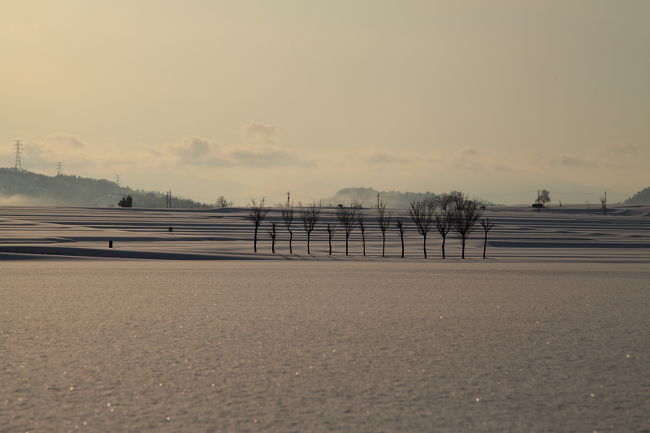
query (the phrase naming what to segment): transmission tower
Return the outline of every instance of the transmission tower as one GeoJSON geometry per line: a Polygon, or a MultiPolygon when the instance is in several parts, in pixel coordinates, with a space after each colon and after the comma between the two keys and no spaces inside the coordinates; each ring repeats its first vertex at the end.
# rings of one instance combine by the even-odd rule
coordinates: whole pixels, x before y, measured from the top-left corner
{"type": "Polygon", "coordinates": [[[167,208],[171,208],[172,206],[172,192],[170,189],[165,195],[165,207],[167,208]]]}
{"type": "Polygon", "coordinates": [[[57,176],[61,176],[63,174],[62,169],[62,162],[60,161],[58,162],[57,163],[57,176]]]}
{"type": "Polygon", "coordinates": [[[20,140],[15,140],[15,167],[14,167],[16,172],[20,172],[23,170],[22,167],[21,157],[23,148],[23,145],[20,140]]]}
{"type": "Polygon", "coordinates": [[[116,174],[115,178],[115,182],[119,187],[120,181],[120,175],[118,174],[116,174]]]}

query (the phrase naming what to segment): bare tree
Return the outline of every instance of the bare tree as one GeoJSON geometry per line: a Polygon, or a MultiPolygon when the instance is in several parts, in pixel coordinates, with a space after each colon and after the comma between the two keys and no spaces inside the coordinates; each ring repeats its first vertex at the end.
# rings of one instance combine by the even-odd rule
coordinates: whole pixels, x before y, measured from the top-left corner
{"type": "Polygon", "coordinates": [[[406,228],[406,226],[400,218],[396,218],[396,225],[398,229],[400,234],[401,246],[401,258],[405,257],[404,236],[404,232],[406,228]]]}
{"type": "Polygon", "coordinates": [[[306,207],[300,207],[300,215],[303,225],[305,231],[307,235],[307,244],[308,254],[310,254],[310,238],[311,234],[320,218],[320,208],[315,202],[311,205],[306,207]]]}
{"type": "Polygon", "coordinates": [[[607,213],[607,199],[606,190],[603,197],[600,198],[601,204],[603,211],[604,215],[608,214],[607,213]]]}
{"type": "Polygon", "coordinates": [[[452,212],[452,208],[454,200],[454,193],[443,193],[438,198],[438,205],[441,211],[435,215],[434,223],[436,228],[442,239],[441,249],[442,251],[442,258],[446,259],[446,252],[445,248],[446,244],[446,238],[451,229],[452,212]]]}
{"type": "Polygon", "coordinates": [[[366,256],[366,250],[365,231],[366,229],[365,216],[362,210],[358,210],[360,211],[357,214],[357,221],[361,232],[362,238],[363,256],[366,256]]]}
{"type": "Polygon", "coordinates": [[[392,218],[392,212],[386,212],[386,204],[382,201],[378,201],[376,209],[377,213],[376,217],[378,224],[380,230],[382,234],[382,257],[385,257],[385,252],[386,232],[390,225],[392,218]]]}
{"type": "Polygon", "coordinates": [[[251,202],[249,206],[249,218],[253,223],[255,227],[254,236],[254,252],[257,253],[257,239],[258,231],[259,227],[263,221],[270,210],[269,208],[265,207],[265,199],[263,198],[257,203],[255,199],[251,199],[251,202]]]}
{"type": "Polygon", "coordinates": [[[271,238],[272,242],[272,253],[275,254],[275,242],[277,234],[276,231],[276,224],[277,223],[273,222],[269,231],[269,234],[271,238]]]}
{"type": "Polygon", "coordinates": [[[462,243],[462,249],[461,258],[465,259],[465,251],[466,241],[469,235],[473,230],[476,223],[482,215],[485,208],[485,205],[477,200],[469,200],[462,194],[455,197],[451,216],[452,229],[457,232],[461,239],[462,243]]]}
{"type": "Polygon", "coordinates": [[[222,194],[221,197],[220,195],[216,200],[215,207],[219,208],[223,208],[232,207],[233,203],[225,198],[222,194]]]}
{"type": "Polygon", "coordinates": [[[430,199],[421,200],[411,201],[409,211],[412,220],[415,225],[418,232],[423,238],[423,248],[424,258],[427,258],[426,242],[428,233],[432,226],[434,218],[435,208],[435,202],[430,199]]]}
{"type": "Polygon", "coordinates": [[[329,250],[329,255],[332,255],[332,238],[336,230],[336,226],[335,223],[328,222],[327,225],[328,238],[329,250]]]}
{"type": "Polygon", "coordinates": [[[286,201],[288,202],[280,207],[281,211],[281,215],[285,226],[289,234],[289,244],[290,254],[293,254],[292,248],[292,244],[293,232],[291,228],[294,216],[294,207],[292,202],[286,201]]]}
{"type": "Polygon", "coordinates": [[[346,256],[349,255],[349,239],[350,235],[354,228],[356,224],[357,215],[361,208],[360,202],[353,201],[349,207],[339,206],[337,209],[337,218],[339,222],[343,228],[345,235],[345,247],[346,256]]]}
{"type": "Polygon", "coordinates": [[[545,206],[545,204],[549,203],[551,200],[549,191],[545,189],[540,190],[542,191],[538,190],[538,192],[535,207],[537,208],[538,212],[545,206]]]}
{"type": "Polygon", "coordinates": [[[487,217],[480,220],[480,224],[483,229],[484,233],[483,257],[483,259],[486,259],[486,249],[488,236],[488,232],[493,228],[495,224],[489,220],[491,219],[487,218],[487,217]]]}

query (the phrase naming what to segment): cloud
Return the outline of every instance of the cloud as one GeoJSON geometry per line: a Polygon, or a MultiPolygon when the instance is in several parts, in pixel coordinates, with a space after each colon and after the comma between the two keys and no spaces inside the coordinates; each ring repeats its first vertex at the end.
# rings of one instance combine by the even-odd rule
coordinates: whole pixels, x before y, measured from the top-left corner
{"type": "Polygon", "coordinates": [[[309,161],[305,161],[286,150],[278,149],[277,147],[263,144],[227,145],[220,145],[213,141],[202,137],[191,136],[183,139],[180,145],[171,146],[173,156],[182,162],[188,165],[265,167],[306,165],[310,165],[309,161]]]}
{"type": "Polygon", "coordinates": [[[561,156],[550,159],[549,162],[552,165],[559,165],[568,167],[573,168],[593,168],[598,167],[599,164],[597,162],[569,155],[561,155],[561,156]]]}
{"type": "Polygon", "coordinates": [[[473,170],[484,168],[482,163],[479,153],[475,149],[471,148],[461,148],[452,155],[450,159],[451,165],[455,168],[473,170]]]}
{"type": "Polygon", "coordinates": [[[191,165],[198,165],[221,166],[229,165],[229,162],[224,158],[220,147],[217,143],[205,138],[193,136],[183,138],[180,144],[171,146],[171,150],[174,156],[182,162],[191,165]]]}
{"type": "Polygon", "coordinates": [[[23,165],[32,165],[38,167],[55,167],[57,161],[65,161],[66,165],[83,164],[88,164],[89,145],[76,136],[71,134],[61,133],[54,133],[47,136],[41,141],[36,141],[28,140],[25,144],[23,165]]]}
{"type": "Polygon", "coordinates": [[[47,136],[44,140],[43,144],[46,146],[62,147],[66,147],[78,149],[82,149],[88,146],[80,139],[76,136],[70,134],[60,133],[55,133],[47,136]]]}
{"type": "Polygon", "coordinates": [[[375,153],[366,158],[366,162],[372,164],[387,164],[394,163],[405,164],[414,162],[414,159],[407,157],[388,154],[379,152],[381,153],[375,153]]]}
{"type": "Polygon", "coordinates": [[[247,141],[254,143],[271,145],[275,143],[275,126],[254,122],[252,122],[246,126],[245,129],[247,141]]]}
{"type": "Polygon", "coordinates": [[[616,145],[611,148],[611,152],[617,155],[634,155],[638,154],[638,147],[632,144],[624,144],[622,145],[616,145]]]}

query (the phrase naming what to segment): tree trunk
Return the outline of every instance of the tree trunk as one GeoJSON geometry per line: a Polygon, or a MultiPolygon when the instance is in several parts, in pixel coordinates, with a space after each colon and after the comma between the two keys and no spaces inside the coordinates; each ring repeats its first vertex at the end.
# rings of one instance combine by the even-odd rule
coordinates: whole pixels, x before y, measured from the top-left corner
{"type": "Polygon", "coordinates": [[[306,233],[308,234],[307,244],[308,250],[308,254],[310,254],[310,236],[311,232],[306,233]]]}
{"type": "Polygon", "coordinates": [[[273,237],[272,240],[272,253],[275,254],[275,237],[273,237]]]}
{"type": "Polygon", "coordinates": [[[446,236],[443,236],[442,239],[442,247],[441,245],[442,251],[442,258],[444,259],[446,258],[445,251],[445,246],[446,236]]]}
{"type": "Polygon", "coordinates": [[[258,229],[259,225],[256,224],[255,226],[254,237],[254,252],[257,253],[257,239],[258,229]]]}
{"type": "Polygon", "coordinates": [[[332,255],[332,235],[330,231],[328,234],[329,251],[329,255],[332,255]]]}
{"type": "Polygon", "coordinates": [[[423,246],[424,258],[427,259],[426,241],[427,239],[426,235],[423,235],[423,246]]]}
{"type": "Polygon", "coordinates": [[[400,230],[401,248],[401,258],[404,258],[405,254],[404,253],[405,250],[404,245],[404,240],[403,231],[400,230]]]}
{"type": "Polygon", "coordinates": [[[385,232],[382,232],[382,257],[385,257],[385,242],[386,238],[385,236],[385,232]]]}
{"type": "Polygon", "coordinates": [[[366,233],[362,232],[362,238],[363,252],[363,256],[366,256],[366,249],[365,234],[366,233]]]}
{"type": "Polygon", "coordinates": [[[346,233],[345,242],[345,253],[347,257],[348,255],[348,249],[349,239],[349,235],[350,234],[346,233]]]}
{"type": "Polygon", "coordinates": [[[465,235],[462,235],[462,251],[461,258],[464,259],[465,257],[465,242],[466,240],[465,235]]]}
{"type": "Polygon", "coordinates": [[[483,259],[486,259],[486,249],[488,234],[486,230],[484,237],[484,242],[483,255],[483,259]]]}
{"type": "Polygon", "coordinates": [[[293,254],[292,247],[292,239],[293,235],[292,231],[289,231],[290,235],[289,242],[290,254],[293,254]]]}

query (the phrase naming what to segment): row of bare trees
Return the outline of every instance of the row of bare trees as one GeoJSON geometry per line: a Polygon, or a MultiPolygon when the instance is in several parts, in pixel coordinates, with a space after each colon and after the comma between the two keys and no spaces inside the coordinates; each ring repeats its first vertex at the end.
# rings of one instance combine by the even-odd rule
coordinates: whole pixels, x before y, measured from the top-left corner
{"type": "MultiPolygon", "coordinates": [[[[410,202],[409,217],[422,239],[423,255],[427,259],[427,240],[430,232],[435,229],[442,239],[441,248],[442,259],[446,258],[446,241],[449,233],[456,232],[461,242],[461,258],[465,259],[465,248],[468,237],[479,225],[484,232],[483,258],[486,258],[486,251],[488,234],[495,224],[488,218],[482,218],[486,205],[481,201],[470,199],[460,192],[450,192],[434,198],[410,202]]],[[[349,256],[349,243],[351,234],[358,227],[361,234],[363,255],[366,256],[366,231],[368,226],[367,217],[360,203],[354,200],[349,207],[339,205],[336,210],[335,221],[328,220],[325,225],[328,236],[329,255],[332,255],[332,241],[337,229],[337,221],[345,236],[345,254],[349,256]]],[[[378,199],[375,218],[382,237],[382,258],[386,254],[386,235],[393,222],[400,233],[401,257],[405,256],[404,236],[407,226],[402,218],[394,217],[393,213],[387,210],[384,202],[378,199]]],[[[298,217],[307,236],[307,253],[311,254],[310,244],[312,233],[321,219],[321,209],[317,203],[306,206],[299,206],[298,217]]],[[[254,224],[254,250],[256,253],[259,228],[271,209],[265,206],[265,201],[252,199],[249,208],[249,218],[254,224]]],[[[282,221],[289,235],[289,253],[293,254],[293,244],[295,210],[292,203],[288,202],[280,207],[282,221]]],[[[275,253],[275,244],[277,237],[276,223],[272,222],[268,233],[272,242],[272,252],[275,253]]]]}

